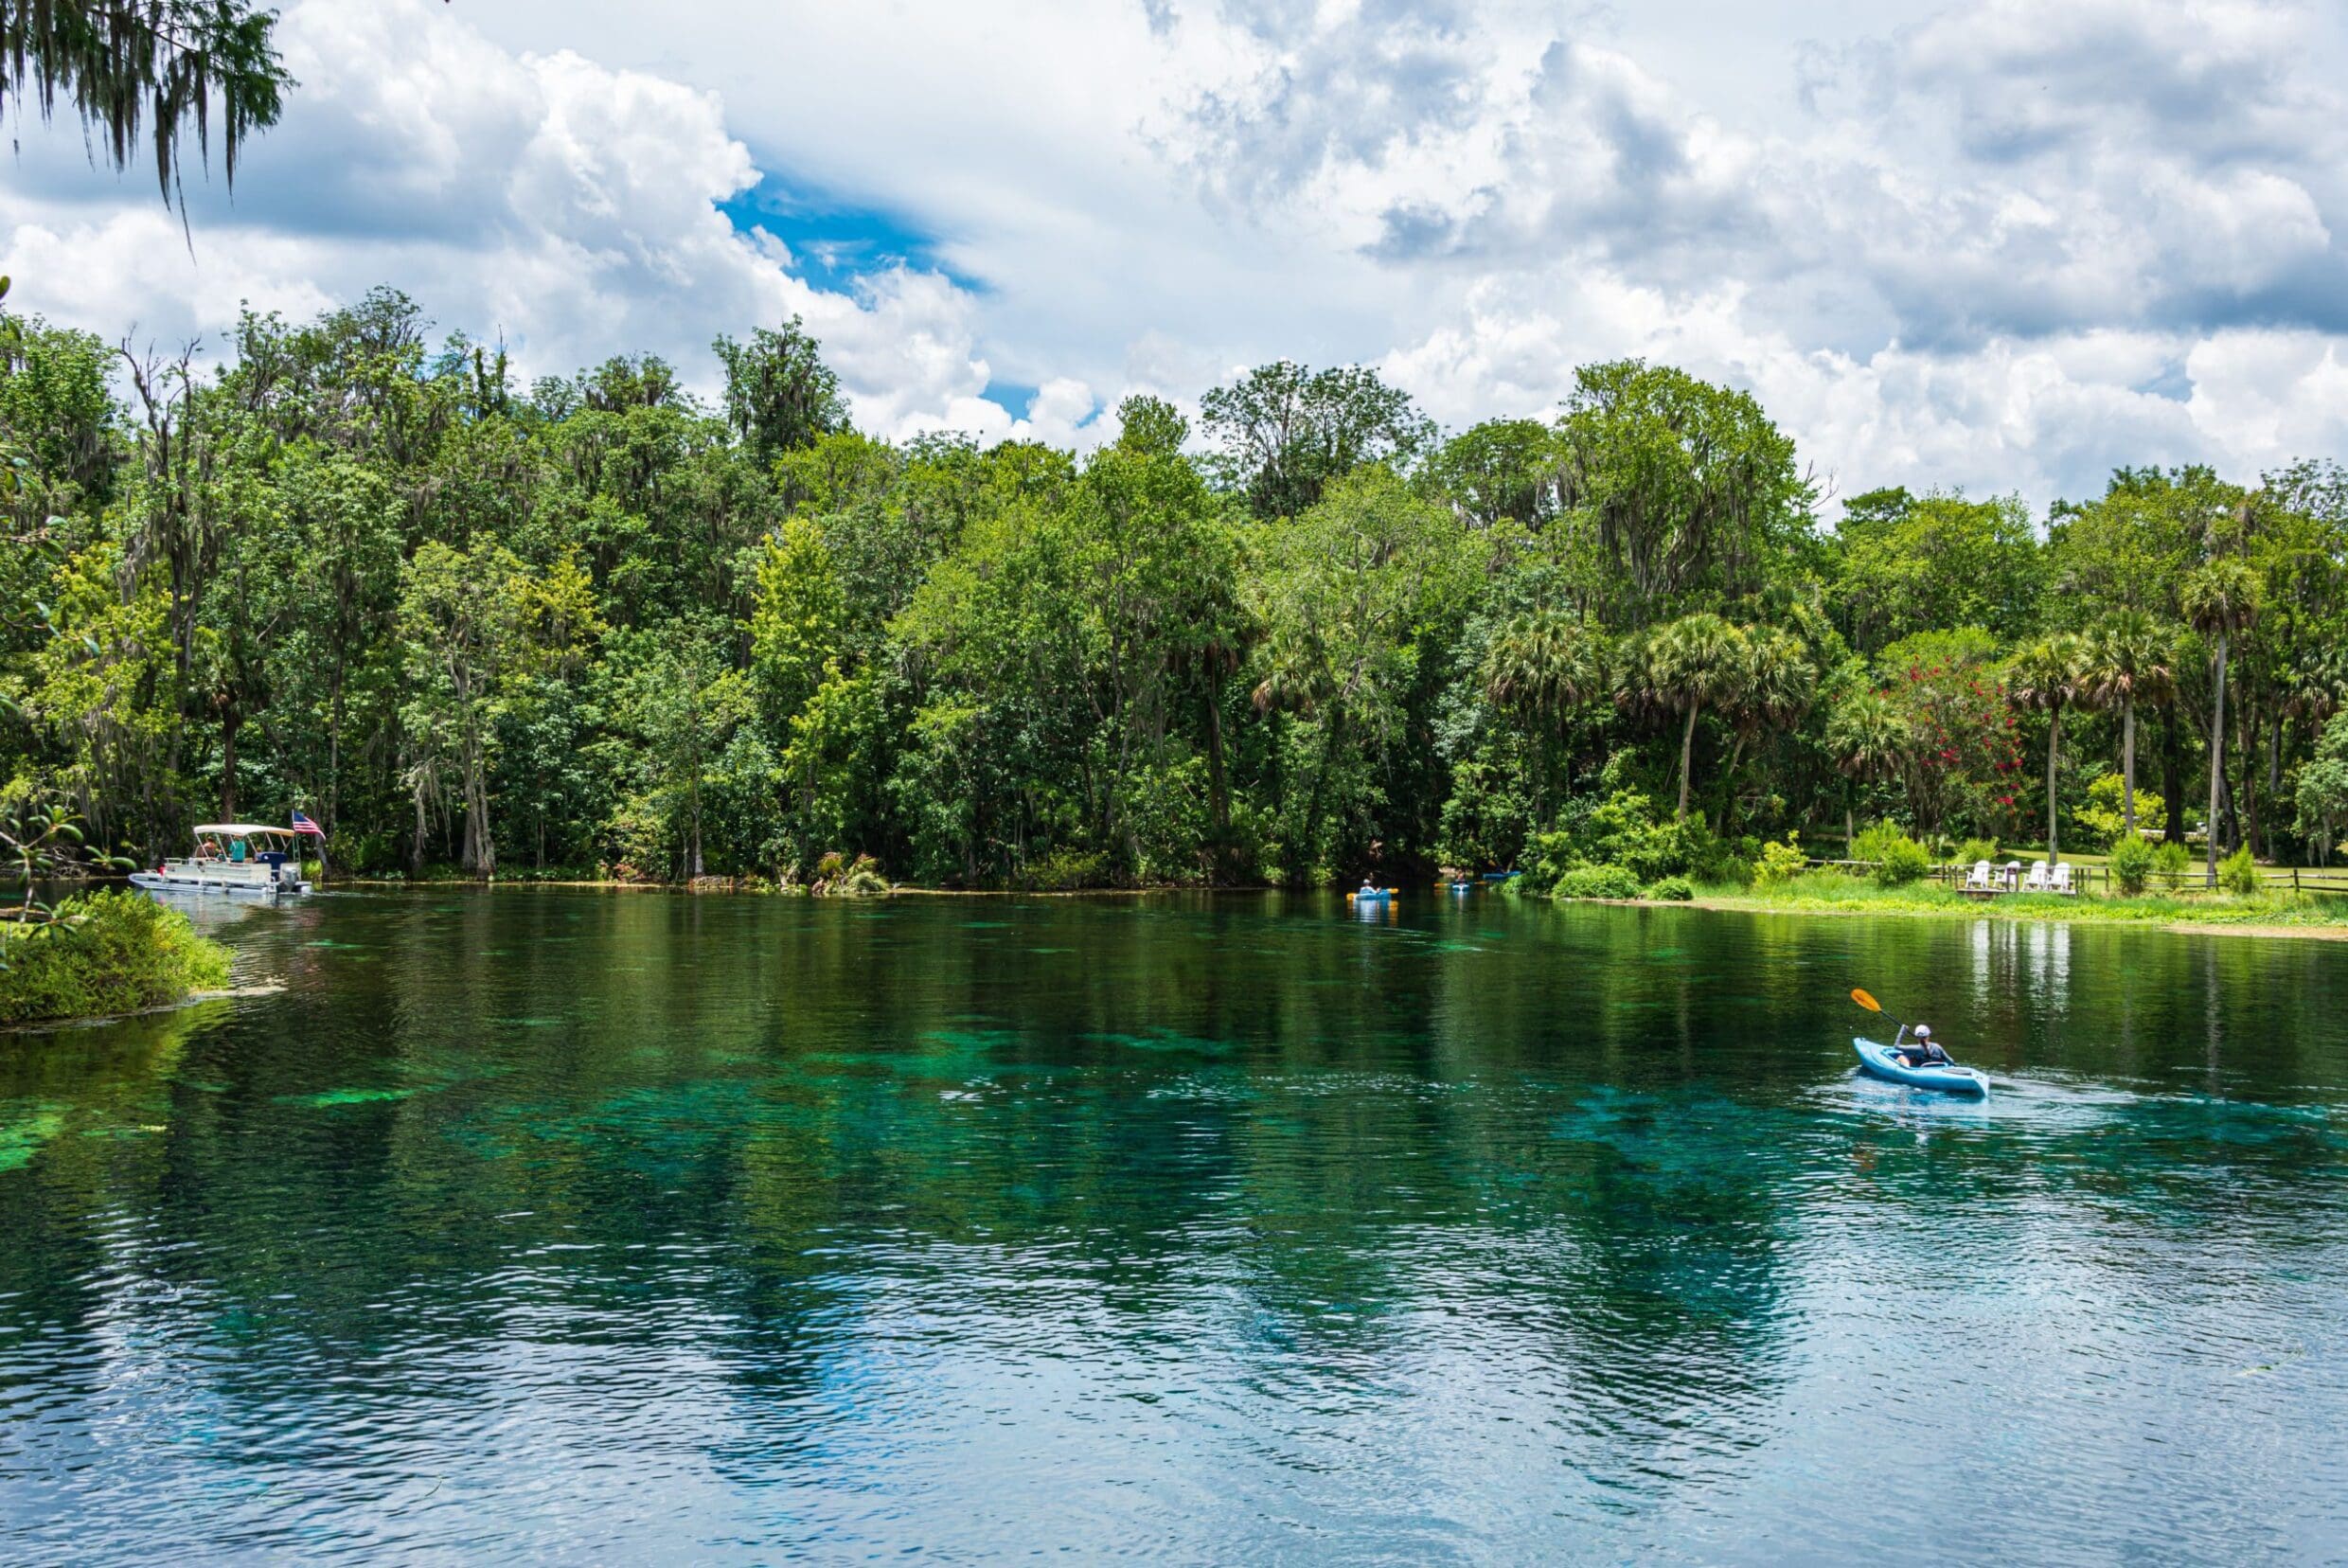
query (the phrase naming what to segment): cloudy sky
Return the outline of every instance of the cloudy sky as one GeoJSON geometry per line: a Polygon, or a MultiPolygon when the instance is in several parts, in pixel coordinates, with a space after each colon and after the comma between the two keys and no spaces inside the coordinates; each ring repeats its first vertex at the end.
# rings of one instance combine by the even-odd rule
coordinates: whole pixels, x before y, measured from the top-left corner
{"type": "Polygon", "coordinates": [[[872,0],[851,6],[782,0],[288,0],[279,40],[298,86],[282,124],[247,150],[235,193],[191,188],[192,247],[146,172],[94,169],[75,128],[27,126],[0,190],[0,268],[17,279],[10,304],[108,335],[220,340],[241,301],[303,316],[382,281],[407,289],[443,328],[505,339],[529,374],[571,371],[619,350],[657,350],[706,388],[712,335],[801,314],[842,373],[861,425],[891,436],[941,427],[1088,444],[1110,433],[1104,412],[1131,389],[1190,401],[1236,368],[1276,357],[1375,364],[1448,425],[1554,409],[1581,362],[1636,353],[1755,391],[1835,491],[1889,484],[2081,496],[2118,463],[2207,461],[2244,478],[2296,456],[2348,454],[2348,12],[2335,0],[1648,1],[1633,8],[1466,0],[872,0]]]}

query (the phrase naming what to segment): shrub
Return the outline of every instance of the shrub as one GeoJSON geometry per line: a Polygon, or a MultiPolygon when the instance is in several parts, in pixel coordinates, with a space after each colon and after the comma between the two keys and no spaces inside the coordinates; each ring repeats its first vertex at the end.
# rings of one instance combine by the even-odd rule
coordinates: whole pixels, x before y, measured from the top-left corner
{"type": "Polygon", "coordinates": [[[1635,899],[1641,895],[1642,884],[1638,877],[1627,867],[1610,864],[1579,866],[1566,872],[1557,880],[1555,896],[1559,899],[1635,899]]]}
{"type": "Polygon", "coordinates": [[[1998,848],[1994,841],[1978,837],[1966,840],[1956,848],[1953,858],[1955,864],[1968,867],[1982,861],[1995,862],[1998,858],[1998,848]]]}
{"type": "Polygon", "coordinates": [[[1903,836],[1886,846],[1875,871],[1876,882],[1884,886],[1899,886],[1920,882],[1930,871],[1930,861],[1922,846],[1903,836]]]}
{"type": "Polygon", "coordinates": [[[850,897],[886,894],[892,890],[872,856],[860,854],[850,859],[838,851],[828,851],[820,858],[810,890],[815,896],[850,897]]]}
{"type": "Polygon", "coordinates": [[[2254,859],[2249,846],[2245,846],[2219,862],[2217,869],[2218,884],[2224,891],[2239,896],[2252,896],[2260,891],[2260,881],[2254,859]]]}
{"type": "Polygon", "coordinates": [[[1028,885],[1041,891],[1076,891],[1110,885],[1110,869],[1107,856],[1100,852],[1059,848],[1029,865],[1025,880],[1028,885]]]}
{"type": "Polygon", "coordinates": [[[134,892],[107,890],[67,899],[58,906],[56,922],[43,927],[11,929],[0,940],[5,946],[5,968],[0,968],[0,1022],[16,1023],[101,1017],[165,1006],[184,1000],[192,990],[225,985],[231,958],[226,949],[199,935],[186,916],[134,892]]]}
{"type": "Polygon", "coordinates": [[[2142,834],[2126,834],[2111,846],[2108,862],[2108,869],[2114,884],[2124,896],[2135,897],[2144,892],[2159,859],[2158,852],[2142,834]]]}
{"type": "Polygon", "coordinates": [[[1695,888],[1684,876],[1672,876],[1658,881],[1646,886],[1643,896],[1649,900],[1668,901],[1687,901],[1695,897],[1695,888]]]}
{"type": "MultiPolygon", "coordinates": [[[[2094,844],[2115,848],[2126,833],[2125,779],[2120,773],[2106,773],[2093,780],[2088,790],[2089,804],[2073,812],[2073,820],[2094,844]]],[[[2136,800],[2139,830],[2155,832],[2165,827],[2165,803],[2157,793],[2148,793],[2140,788],[2136,800]]]]}
{"type": "Polygon", "coordinates": [[[1861,832],[1854,843],[1852,859],[1874,863],[1873,879],[1882,886],[1900,886],[1922,880],[1930,870],[1930,860],[1925,849],[1894,824],[1880,821],[1861,832]]]}
{"type": "Polygon", "coordinates": [[[2175,891],[2182,887],[2191,863],[2189,854],[2183,843],[2176,840],[2165,840],[2153,850],[2153,872],[2169,891],[2175,891]]]}
{"type": "Polygon", "coordinates": [[[1795,841],[1794,835],[1789,833],[1785,841],[1765,843],[1761,847],[1759,858],[1754,869],[1754,880],[1763,886],[1778,886],[1789,881],[1804,870],[1806,860],[1805,852],[1795,841]]]}
{"type": "Polygon", "coordinates": [[[1523,857],[1526,891],[1544,893],[1552,891],[1564,874],[1580,863],[1571,834],[1563,831],[1542,831],[1530,835],[1523,857]]]}

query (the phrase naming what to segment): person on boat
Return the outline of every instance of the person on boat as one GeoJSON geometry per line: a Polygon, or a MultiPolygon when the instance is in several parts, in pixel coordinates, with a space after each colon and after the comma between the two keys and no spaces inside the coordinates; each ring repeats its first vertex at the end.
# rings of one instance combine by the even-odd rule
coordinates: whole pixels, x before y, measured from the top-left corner
{"type": "Polygon", "coordinates": [[[1930,1025],[1920,1024],[1904,1032],[1902,1042],[1894,1048],[1904,1064],[1912,1068],[1930,1066],[1953,1065],[1951,1060],[1941,1046],[1931,1039],[1930,1025]],[[1905,1033],[1913,1033],[1913,1041],[1907,1041],[1904,1037],[1905,1033]]]}
{"type": "Polygon", "coordinates": [[[1359,891],[1361,896],[1376,896],[1380,890],[1370,881],[1366,878],[1359,891]]]}

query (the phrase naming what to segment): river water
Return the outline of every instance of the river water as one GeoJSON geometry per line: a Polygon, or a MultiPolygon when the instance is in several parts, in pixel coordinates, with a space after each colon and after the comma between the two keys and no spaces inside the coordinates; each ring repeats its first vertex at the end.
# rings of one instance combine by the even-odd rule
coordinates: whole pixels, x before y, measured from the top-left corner
{"type": "Polygon", "coordinates": [[[102,1027],[0,1039],[0,1560],[57,1562],[271,1556],[527,1561],[1129,1554],[1155,1560],[2226,1561],[2348,1558],[2348,945],[2105,929],[1583,908],[1430,895],[1366,920],[1331,897],[802,900],[554,891],[327,896],[219,918],[251,995],[102,1027]],[[1998,1082],[1982,1106],[1855,1078],[1853,984],[1920,1018],[1998,1082]]]}

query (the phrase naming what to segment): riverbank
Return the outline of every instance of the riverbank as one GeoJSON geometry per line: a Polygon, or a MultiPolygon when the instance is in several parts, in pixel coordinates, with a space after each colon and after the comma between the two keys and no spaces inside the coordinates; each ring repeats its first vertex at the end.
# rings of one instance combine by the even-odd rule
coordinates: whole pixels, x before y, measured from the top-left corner
{"type": "Polygon", "coordinates": [[[2348,899],[2285,893],[2240,896],[2221,892],[2174,891],[2129,897],[2018,893],[1982,900],[1930,883],[1887,888],[1858,878],[1812,874],[1771,888],[1704,887],[1680,905],[1751,913],[1905,918],[1986,919],[2140,925],[2184,933],[2348,940],[2348,899]]]}
{"type": "Polygon", "coordinates": [[[106,889],[63,900],[47,924],[0,929],[0,1025],[47,1026],[124,1016],[177,1006],[197,994],[226,987],[232,962],[228,949],[197,934],[185,913],[162,905],[135,891],[106,889]]]}

